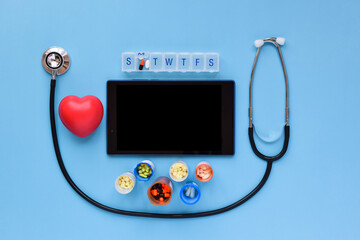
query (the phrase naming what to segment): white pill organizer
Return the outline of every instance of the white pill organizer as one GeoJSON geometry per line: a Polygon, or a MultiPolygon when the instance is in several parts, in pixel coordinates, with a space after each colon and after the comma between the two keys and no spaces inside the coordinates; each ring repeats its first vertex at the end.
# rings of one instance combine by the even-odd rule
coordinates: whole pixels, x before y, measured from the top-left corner
{"type": "Polygon", "coordinates": [[[208,53],[192,53],[160,52],[122,52],[122,71],[127,72],[143,72],[145,71],[154,72],[219,72],[219,53],[210,52],[208,53]]]}

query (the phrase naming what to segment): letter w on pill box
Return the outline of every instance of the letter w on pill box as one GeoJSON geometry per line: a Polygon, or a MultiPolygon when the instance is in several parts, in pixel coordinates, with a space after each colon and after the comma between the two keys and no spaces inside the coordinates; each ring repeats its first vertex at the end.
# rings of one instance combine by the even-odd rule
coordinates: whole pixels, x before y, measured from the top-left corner
{"type": "Polygon", "coordinates": [[[122,71],[127,72],[140,72],[144,71],[157,72],[219,72],[219,53],[212,52],[206,53],[187,53],[165,52],[122,52],[122,71]]]}

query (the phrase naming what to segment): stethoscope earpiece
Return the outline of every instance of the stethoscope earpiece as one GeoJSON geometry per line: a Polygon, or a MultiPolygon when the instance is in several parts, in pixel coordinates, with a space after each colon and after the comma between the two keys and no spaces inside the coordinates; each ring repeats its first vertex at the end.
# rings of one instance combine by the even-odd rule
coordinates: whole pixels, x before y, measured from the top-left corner
{"type": "Polygon", "coordinates": [[[276,41],[280,46],[281,44],[281,46],[285,44],[285,38],[279,37],[277,39],[276,37],[276,41]]]}
{"type": "Polygon", "coordinates": [[[259,48],[263,46],[265,42],[270,42],[276,45],[275,43],[276,43],[281,46],[285,44],[285,38],[281,37],[274,38],[274,37],[272,38],[268,38],[264,40],[258,39],[260,40],[255,40],[254,43],[255,47],[259,48]]]}
{"type": "Polygon", "coordinates": [[[44,68],[48,73],[52,74],[53,78],[57,75],[61,75],[65,73],[69,69],[70,65],[70,58],[68,54],[63,48],[59,47],[51,47],[45,51],[42,57],[42,64],[44,68]]]}
{"type": "Polygon", "coordinates": [[[255,47],[259,48],[260,47],[264,45],[264,40],[255,40],[254,43],[255,47]]]}

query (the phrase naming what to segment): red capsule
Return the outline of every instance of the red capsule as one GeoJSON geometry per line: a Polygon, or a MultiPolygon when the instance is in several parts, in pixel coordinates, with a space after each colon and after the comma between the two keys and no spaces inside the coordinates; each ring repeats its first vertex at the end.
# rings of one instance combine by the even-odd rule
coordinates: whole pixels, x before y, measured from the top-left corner
{"type": "Polygon", "coordinates": [[[142,59],[139,66],[139,70],[143,70],[143,68],[145,64],[145,60],[143,59],[142,59]]]}

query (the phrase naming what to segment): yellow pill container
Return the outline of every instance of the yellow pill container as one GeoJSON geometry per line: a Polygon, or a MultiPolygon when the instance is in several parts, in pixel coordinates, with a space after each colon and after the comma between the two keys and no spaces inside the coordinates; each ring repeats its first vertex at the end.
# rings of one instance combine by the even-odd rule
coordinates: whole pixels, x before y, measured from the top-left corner
{"type": "Polygon", "coordinates": [[[115,188],[119,193],[123,194],[127,194],[131,192],[134,188],[136,183],[136,179],[135,175],[131,172],[126,172],[121,175],[115,180],[115,188]]]}
{"type": "Polygon", "coordinates": [[[184,161],[180,160],[179,160],[172,165],[169,170],[169,175],[172,180],[176,182],[181,182],[185,180],[188,176],[189,172],[187,164],[184,161]]]}

